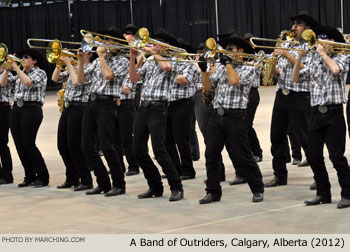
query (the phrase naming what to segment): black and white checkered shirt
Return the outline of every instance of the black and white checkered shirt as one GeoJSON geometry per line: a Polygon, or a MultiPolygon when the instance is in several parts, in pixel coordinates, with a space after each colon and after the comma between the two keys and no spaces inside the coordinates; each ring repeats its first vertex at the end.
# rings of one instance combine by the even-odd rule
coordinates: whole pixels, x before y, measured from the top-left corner
{"type": "Polygon", "coordinates": [[[255,67],[244,65],[234,65],[233,67],[240,77],[240,81],[238,85],[234,86],[228,81],[225,66],[219,63],[216,70],[210,77],[210,79],[215,90],[214,103],[214,109],[220,107],[226,109],[232,108],[235,109],[246,109],[248,101],[248,97],[253,79],[255,75],[255,67]]]}
{"type": "Polygon", "coordinates": [[[14,88],[14,101],[22,100],[25,101],[40,102],[43,104],[45,101],[45,92],[47,84],[47,76],[45,71],[37,67],[33,67],[28,73],[26,73],[28,77],[32,80],[32,84],[29,86],[24,85],[21,81],[18,75],[14,76],[10,72],[8,76],[8,84],[14,88]]]}
{"type": "Polygon", "coordinates": [[[255,67],[255,76],[252,83],[252,87],[257,88],[261,87],[260,86],[260,82],[261,78],[260,78],[262,70],[261,68],[255,67]]]}
{"type": "MultiPolygon", "coordinates": [[[[91,84],[91,82],[86,77],[86,81],[84,83],[80,83],[76,86],[74,85],[69,77],[69,75],[68,71],[63,71],[65,72],[61,72],[59,78],[57,82],[63,82],[67,81],[67,83],[64,96],[64,100],[70,102],[74,101],[81,102],[87,102],[88,100],[88,90],[91,84]]],[[[86,71],[85,70],[89,65],[84,68],[84,72],[86,71]]]]}
{"type": "MultiPolygon", "coordinates": [[[[280,70],[278,79],[277,84],[277,90],[280,89],[287,89],[292,90],[296,92],[310,92],[310,85],[309,80],[301,81],[298,83],[294,83],[291,81],[291,77],[293,68],[293,66],[288,59],[282,56],[278,56],[278,62],[276,67],[280,70]]],[[[300,44],[294,45],[290,43],[284,43],[283,42],[282,47],[287,48],[303,49],[306,47],[300,44]]],[[[311,58],[310,54],[307,54],[303,57],[302,62],[304,66],[310,63],[311,59],[311,58]]],[[[299,53],[300,52],[292,50],[287,51],[294,57],[297,58],[299,53]]]]}
{"type": "Polygon", "coordinates": [[[311,98],[311,106],[323,105],[338,104],[342,104],[347,102],[347,97],[345,88],[346,78],[347,74],[349,70],[349,65],[350,57],[340,54],[333,54],[329,56],[332,60],[336,62],[340,69],[340,73],[338,75],[334,75],[328,67],[325,62],[320,55],[316,52],[310,53],[312,63],[305,68],[300,71],[299,76],[300,80],[308,79],[310,80],[311,90],[310,94],[311,98]]]}
{"type": "MultiPolygon", "coordinates": [[[[146,61],[142,67],[136,70],[140,73],[140,79],[143,83],[142,93],[141,100],[154,101],[169,101],[169,89],[175,82],[178,70],[179,63],[175,62],[169,61],[172,67],[170,71],[168,72],[163,71],[157,62],[151,61],[146,61]]],[[[153,60],[153,56],[152,56],[147,59],[153,60]]]]}
{"type": "Polygon", "coordinates": [[[170,87],[170,96],[169,101],[174,101],[182,99],[191,97],[194,93],[195,91],[195,87],[194,83],[198,80],[198,71],[196,67],[193,63],[183,62],[179,62],[178,65],[179,65],[178,70],[178,75],[183,75],[189,82],[189,84],[178,84],[176,83],[170,87]]]}
{"type": "MultiPolygon", "coordinates": [[[[4,86],[0,85],[0,102],[5,103],[9,102],[10,92],[11,94],[11,89],[9,85],[8,86],[4,86]]],[[[2,70],[0,73],[0,77],[3,72],[2,70]]]]}
{"type": "Polygon", "coordinates": [[[106,62],[108,66],[114,74],[115,77],[111,80],[106,80],[103,75],[101,69],[100,63],[100,59],[98,58],[91,64],[84,70],[85,78],[90,79],[91,77],[91,85],[89,90],[89,94],[93,93],[101,95],[106,95],[118,97],[120,96],[122,86],[128,74],[129,65],[129,61],[125,57],[119,56],[114,56],[110,58],[106,58],[106,62]]]}
{"type": "Polygon", "coordinates": [[[131,91],[127,94],[125,94],[121,93],[120,96],[120,100],[134,99],[135,97],[136,87],[137,83],[135,83],[135,84],[131,82],[129,78],[126,78],[124,83],[123,86],[127,86],[130,90],[131,91]]]}

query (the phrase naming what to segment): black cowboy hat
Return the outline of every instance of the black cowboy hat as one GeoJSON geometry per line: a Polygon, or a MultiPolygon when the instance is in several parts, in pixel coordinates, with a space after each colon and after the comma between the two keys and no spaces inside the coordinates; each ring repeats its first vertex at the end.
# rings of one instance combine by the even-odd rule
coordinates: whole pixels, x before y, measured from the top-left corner
{"type": "Polygon", "coordinates": [[[307,23],[308,26],[310,26],[310,28],[313,28],[319,25],[318,21],[311,16],[307,11],[300,11],[297,15],[289,17],[291,21],[293,21],[298,20],[296,19],[302,20],[307,23]]]}
{"type": "Polygon", "coordinates": [[[345,43],[345,41],[343,35],[335,28],[328,26],[319,26],[315,28],[314,28],[313,32],[314,31],[316,35],[317,36],[321,34],[323,34],[327,35],[329,39],[334,39],[335,41],[336,42],[345,43]]]}
{"type": "Polygon", "coordinates": [[[203,50],[205,45],[205,42],[200,42],[197,48],[195,49],[198,50],[203,50]]]}
{"type": "Polygon", "coordinates": [[[43,56],[38,50],[30,48],[22,50],[21,50],[16,53],[16,57],[20,58],[21,60],[24,55],[28,55],[31,56],[32,59],[37,61],[36,65],[40,68],[43,69],[45,66],[46,62],[43,56]]]}
{"type": "Polygon", "coordinates": [[[239,36],[235,35],[234,36],[230,36],[226,38],[221,41],[220,40],[220,45],[225,48],[229,44],[235,45],[240,48],[242,48],[244,49],[244,53],[254,54],[254,50],[252,46],[250,45],[248,41],[247,41],[243,38],[239,36]]]}
{"type": "Polygon", "coordinates": [[[135,25],[131,24],[127,24],[126,27],[125,26],[122,30],[122,33],[130,32],[134,35],[137,33],[138,29],[135,25]]]}
{"type": "Polygon", "coordinates": [[[189,53],[196,53],[196,51],[194,47],[186,40],[182,38],[178,38],[177,40],[180,48],[184,49],[189,53]]]}
{"type": "Polygon", "coordinates": [[[218,35],[218,40],[221,41],[226,38],[232,36],[238,36],[238,34],[234,28],[231,28],[227,30],[226,33],[218,34],[217,37],[218,35]]]}
{"type": "Polygon", "coordinates": [[[169,43],[170,43],[170,45],[177,47],[178,45],[178,43],[176,37],[167,30],[163,28],[161,28],[157,30],[156,33],[153,34],[152,38],[156,39],[159,38],[164,40],[169,43]]]}

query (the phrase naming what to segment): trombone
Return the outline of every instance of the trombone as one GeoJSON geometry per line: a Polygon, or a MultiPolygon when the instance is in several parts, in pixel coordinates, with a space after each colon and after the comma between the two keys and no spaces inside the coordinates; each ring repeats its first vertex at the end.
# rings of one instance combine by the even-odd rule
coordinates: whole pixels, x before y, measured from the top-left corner
{"type": "Polygon", "coordinates": [[[27,43],[30,48],[42,49],[46,49],[46,58],[49,63],[56,63],[56,65],[59,69],[64,70],[63,66],[62,68],[62,63],[59,57],[64,56],[71,57],[72,59],[71,61],[72,65],[76,65],[77,63],[76,59],[79,57],[75,54],[68,51],[77,51],[80,49],[74,49],[62,48],[62,43],[69,44],[77,45],[81,45],[82,44],[78,42],[62,41],[61,41],[57,39],[52,40],[48,39],[37,39],[31,38],[27,40],[27,43]],[[48,42],[48,46],[35,46],[30,42],[34,42],[32,41],[41,42],[48,42]]]}
{"type": "Polygon", "coordinates": [[[108,49],[108,53],[111,49],[117,49],[123,52],[124,53],[129,53],[126,51],[129,51],[128,41],[126,40],[111,36],[84,30],[80,30],[81,35],[83,36],[83,41],[82,39],[81,45],[83,52],[91,52],[93,47],[105,47],[108,49]],[[115,43],[107,40],[114,40],[115,42],[119,42],[126,43],[126,45],[118,44],[120,45],[114,44],[115,43]]]}
{"type": "Polygon", "coordinates": [[[2,43],[0,43],[0,65],[3,65],[6,69],[10,70],[14,70],[7,60],[10,59],[11,59],[16,62],[17,66],[22,70],[24,70],[26,66],[26,62],[13,55],[8,54],[8,49],[6,45],[2,43]]]}

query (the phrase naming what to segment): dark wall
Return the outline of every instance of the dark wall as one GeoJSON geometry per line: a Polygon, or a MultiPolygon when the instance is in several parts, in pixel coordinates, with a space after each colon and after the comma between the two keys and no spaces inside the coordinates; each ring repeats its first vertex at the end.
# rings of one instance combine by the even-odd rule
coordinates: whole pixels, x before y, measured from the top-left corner
{"type": "MultiPolygon", "coordinates": [[[[10,54],[27,47],[26,41],[29,37],[67,40],[71,40],[70,36],[73,32],[75,41],[81,41],[80,28],[92,31],[104,30],[111,26],[122,27],[131,22],[131,16],[130,1],[114,0],[108,2],[84,1],[77,0],[71,5],[72,21],[69,16],[68,1],[50,4],[44,3],[40,6],[36,6],[12,8],[0,8],[0,41],[8,46],[10,54]]],[[[268,38],[276,38],[281,30],[290,29],[291,23],[288,17],[297,13],[301,10],[307,10],[323,25],[341,27],[341,0],[217,0],[218,6],[218,24],[220,33],[224,33],[230,28],[234,28],[240,33],[250,32],[257,36],[268,38]]],[[[215,0],[162,0],[162,7],[159,0],[132,0],[134,24],[139,27],[147,27],[152,35],[159,27],[164,27],[173,32],[175,36],[184,38],[189,41],[195,46],[209,37],[216,37],[217,31],[216,27],[215,0]]],[[[346,18],[350,10],[350,0],[344,0],[344,33],[350,33],[350,19],[346,18]]]]}

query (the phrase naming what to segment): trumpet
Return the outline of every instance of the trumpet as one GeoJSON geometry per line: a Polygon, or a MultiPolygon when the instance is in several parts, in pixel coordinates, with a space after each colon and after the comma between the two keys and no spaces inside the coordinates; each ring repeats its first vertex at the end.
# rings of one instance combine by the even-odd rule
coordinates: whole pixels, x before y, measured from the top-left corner
{"type": "Polygon", "coordinates": [[[13,55],[8,54],[8,49],[6,45],[2,43],[0,43],[0,65],[3,65],[6,69],[10,70],[14,70],[7,60],[10,59],[11,59],[16,62],[17,66],[22,70],[25,69],[26,65],[25,61],[24,61],[13,55]]]}

